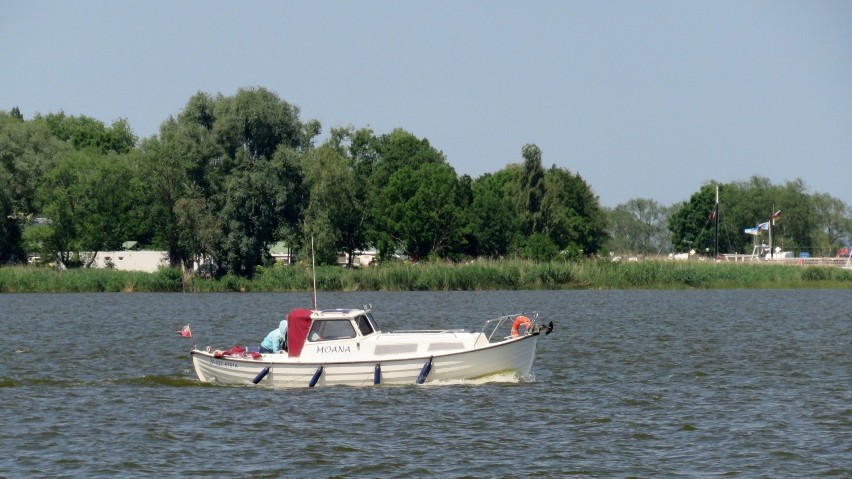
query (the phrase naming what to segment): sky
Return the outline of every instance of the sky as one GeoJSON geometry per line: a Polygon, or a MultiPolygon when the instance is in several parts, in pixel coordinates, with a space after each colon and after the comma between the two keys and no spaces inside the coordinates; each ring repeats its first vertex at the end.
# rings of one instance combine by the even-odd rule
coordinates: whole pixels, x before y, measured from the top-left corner
{"type": "Polygon", "coordinates": [[[687,199],[709,181],[746,181],[753,175],[767,177],[776,185],[801,178],[811,193],[827,193],[852,205],[852,2],[846,0],[770,1],[406,1],[402,0],[296,1],[100,1],[0,0],[0,111],[18,107],[25,117],[56,112],[93,117],[107,124],[124,117],[139,138],[157,135],[161,122],[178,114],[197,91],[232,96],[241,88],[264,87],[299,109],[301,121],[320,120],[324,136],[334,127],[370,128],[378,135],[402,128],[442,151],[457,173],[477,177],[522,161],[521,150],[527,142],[540,146],[544,168],[554,165],[580,174],[607,208],[635,198],[650,198],[666,206],[687,199]]]}

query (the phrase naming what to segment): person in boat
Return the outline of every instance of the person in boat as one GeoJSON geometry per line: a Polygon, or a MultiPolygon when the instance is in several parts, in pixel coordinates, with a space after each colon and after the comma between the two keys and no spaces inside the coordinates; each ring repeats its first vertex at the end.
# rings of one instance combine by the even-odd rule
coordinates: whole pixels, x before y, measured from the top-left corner
{"type": "Polygon", "coordinates": [[[288,324],[287,319],[283,319],[280,323],[279,327],[269,332],[262,342],[260,348],[260,353],[274,353],[280,350],[286,350],[287,348],[286,341],[288,324]]]}

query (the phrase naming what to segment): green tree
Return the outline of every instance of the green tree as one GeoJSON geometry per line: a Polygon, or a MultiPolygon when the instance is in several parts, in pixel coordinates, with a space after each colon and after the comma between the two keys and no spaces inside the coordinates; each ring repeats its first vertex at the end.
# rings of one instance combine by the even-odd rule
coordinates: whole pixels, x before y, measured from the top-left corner
{"type": "Polygon", "coordinates": [[[256,267],[267,259],[269,245],[274,242],[283,223],[296,224],[298,217],[287,213],[293,198],[289,193],[293,188],[291,178],[284,177],[283,172],[274,167],[274,162],[263,159],[258,159],[253,161],[250,167],[237,170],[228,176],[223,193],[218,200],[223,202],[221,211],[218,218],[223,227],[222,241],[218,246],[215,256],[226,270],[238,275],[253,277],[256,267]]]}
{"type": "Polygon", "coordinates": [[[606,228],[606,216],[591,188],[579,174],[573,174],[566,169],[554,166],[545,173],[545,183],[539,216],[543,232],[562,250],[575,257],[595,254],[599,251],[607,237],[606,228]]]}
{"type": "Polygon", "coordinates": [[[535,261],[539,261],[544,262],[551,261],[557,258],[560,252],[558,247],[546,234],[538,233],[527,238],[524,248],[524,256],[535,261]]]}
{"type": "Polygon", "coordinates": [[[372,177],[379,177],[373,174],[382,159],[382,138],[376,136],[372,130],[368,128],[355,129],[350,127],[332,129],[327,144],[341,152],[345,152],[350,159],[359,181],[370,181],[372,177]]]}
{"type": "Polygon", "coordinates": [[[3,190],[11,202],[11,209],[16,216],[25,217],[35,214],[39,208],[36,202],[36,192],[46,172],[58,163],[58,158],[70,150],[70,147],[54,137],[44,124],[31,121],[23,121],[0,110],[0,167],[7,175],[3,190]]]}
{"type": "Polygon", "coordinates": [[[221,222],[210,209],[206,200],[198,191],[194,191],[176,200],[174,207],[175,225],[177,233],[176,244],[179,248],[184,266],[190,266],[193,261],[204,263],[206,258],[215,252],[223,229],[221,222]]]}
{"type": "MultiPolygon", "coordinates": [[[[804,183],[799,179],[787,182],[783,185],[774,185],[766,177],[754,176],[748,180],[719,185],[720,204],[719,209],[719,252],[751,252],[751,242],[768,244],[768,236],[765,230],[757,237],[748,235],[743,231],[769,221],[774,212],[780,211],[780,219],[773,221],[772,236],[772,245],[787,251],[806,251],[815,247],[822,231],[826,231],[827,227],[818,213],[815,198],[807,193],[804,183]]],[[[670,221],[673,245],[677,251],[685,251],[692,247],[699,250],[713,247],[713,225],[710,216],[713,210],[715,184],[707,184],[702,187],[678,213],[672,215],[670,221]]]]}
{"type": "Polygon", "coordinates": [[[636,227],[637,219],[628,211],[617,207],[611,210],[607,210],[608,221],[610,230],[610,237],[605,243],[604,248],[611,252],[634,252],[635,247],[632,242],[632,231],[636,227]]]}
{"type": "Polygon", "coordinates": [[[301,173],[294,177],[287,174],[295,171],[289,166],[299,163],[293,157],[310,149],[309,137],[319,132],[318,123],[313,122],[306,128],[298,118],[299,110],[265,88],[240,89],[234,97],[218,96],[214,103],[213,134],[224,153],[215,166],[213,180],[209,181],[211,188],[221,185],[211,196],[211,204],[224,227],[224,237],[217,255],[226,269],[237,274],[251,276],[258,264],[266,259],[269,245],[281,236],[283,230],[292,229],[298,224],[298,207],[301,173]]]}
{"type": "MultiPolygon", "coordinates": [[[[395,129],[391,133],[375,137],[367,130],[359,130],[353,135],[350,149],[355,167],[359,178],[366,178],[367,198],[367,242],[375,247],[378,251],[380,259],[387,259],[400,248],[413,248],[419,251],[417,258],[426,257],[412,242],[411,236],[421,234],[409,229],[407,233],[403,233],[400,228],[411,228],[416,220],[401,222],[401,218],[408,215],[394,202],[399,198],[399,191],[414,191],[421,187],[413,183],[420,183],[422,179],[408,178],[417,175],[420,170],[430,165],[447,165],[443,154],[432,147],[427,140],[418,138],[402,129],[395,129]],[[392,218],[388,213],[392,208],[397,216],[392,218]],[[395,182],[392,188],[391,181],[395,182]]],[[[427,236],[431,233],[421,232],[427,236]]]]}
{"type": "Polygon", "coordinates": [[[298,108],[284,101],[274,93],[262,88],[241,89],[232,97],[199,92],[191,97],[182,112],[161,125],[159,136],[143,142],[142,150],[151,167],[152,185],[149,204],[157,219],[157,241],[168,247],[173,263],[182,262],[188,264],[199,255],[212,255],[224,271],[251,276],[257,265],[268,260],[268,246],[279,239],[297,237],[301,205],[305,197],[299,156],[312,147],[312,140],[320,131],[319,122],[300,123],[298,108]]]}
{"type": "Polygon", "coordinates": [[[812,196],[812,201],[817,229],[814,235],[814,251],[821,256],[833,256],[842,247],[849,242],[852,231],[852,208],[841,200],[824,193],[817,193],[812,196]]]}
{"type": "MultiPolygon", "coordinates": [[[[15,213],[13,202],[10,192],[6,187],[0,190],[0,265],[10,262],[21,262],[26,261],[26,254],[23,249],[21,242],[22,238],[22,230],[21,226],[22,218],[18,217],[15,213]]],[[[13,181],[6,169],[0,169],[0,183],[9,185],[13,181]]]]}
{"type": "Polygon", "coordinates": [[[521,189],[522,210],[525,214],[527,222],[526,228],[528,234],[532,234],[541,232],[545,229],[541,219],[541,209],[546,187],[544,170],[541,163],[542,154],[540,148],[534,144],[526,144],[522,149],[522,156],[524,160],[523,167],[523,173],[521,189]]]}
{"type": "Polygon", "coordinates": [[[304,232],[316,239],[317,260],[326,263],[335,263],[339,251],[346,253],[351,267],[353,254],[365,248],[366,244],[366,190],[360,182],[351,160],[341,146],[335,147],[333,143],[329,142],[322,146],[308,152],[303,158],[306,186],[309,191],[309,200],[305,209],[304,232]]]}
{"type": "Polygon", "coordinates": [[[455,255],[465,248],[463,242],[465,219],[460,203],[458,178],[452,167],[445,163],[425,163],[417,169],[404,167],[393,174],[383,192],[386,208],[387,231],[396,242],[403,245],[409,257],[415,260],[423,259],[432,254],[445,258],[455,255]]]}
{"type": "Polygon", "coordinates": [[[188,266],[200,256],[212,254],[211,246],[215,241],[198,241],[199,226],[217,224],[217,221],[208,217],[216,212],[209,200],[215,190],[211,186],[211,176],[215,176],[216,164],[222,153],[211,132],[212,125],[202,124],[213,119],[204,119],[204,95],[198,94],[191,99],[181,116],[182,120],[170,119],[161,124],[159,135],[143,141],[139,149],[142,163],[139,170],[143,172],[148,185],[145,203],[152,223],[153,244],[168,251],[170,262],[173,266],[183,264],[188,266]],[[194,120],[199,117],[201,124],[194,120]]]}
{"type": "Polygon", "coordinates": [[[348,251],[372,247],[378,247],[380,259],[386,259],[397,247],[383,229],[384,222],[383,213],[375,204],[381,200],[381,188],[387,184],[387,176],[377,173],[382,161],[383,140],[367,128],[357,129],[350,127],[332,129],[327,144],[348,158],[351,174],[356,185],[351,207],[359,212],[349,219],[350,225],[344,234],[342,251],[348,251]]]}
{"type": "Polygon", "coordinates": [[[21,240],[28,238],[28,247],[48,249],[48,258],[60,250],[66,255],[80,252],[84,247],[93,251],[121,244],[125,236],[136,234],[145,227],[142,216],[134,214],[133,204],[137,200],[138,184],[134,182],[129,153],[133,151],[135,137],[125,120],[118,120],[109,128],[89,117],[67,117],[62,113],[36,116],[31,122],[24,121],[18,110],[16,115],[0,114],[0,163],[8,179],[11,216],[15,220],[5,223],[4,234],[19,244],[14,248],[17,258],[22,256],[21,240]],[[46,216],[51,220],[29,234],[20,227],[36,216],[46,216]]]}
{"type": "Polygon", "coordinates": [[[617,206],[610,213],[611,234],[613,238],[613,245],[619,245],[618,250],[641,254],[658,254],[671,248],[671,235],[668,229],[668,222],[669,209],[661,205],[653,199],[643,198],[635,198],[617,206]]]}
{"type": "Polygon", "coordinates": [[[472,187],[473,197],[469,211],[469,221],[475,243],[474,254],[496,258],[505,256],[509,253],[511,245],[518,241],[521,228],[521,220],[515,209],[511,194],[514,178],[509,170],[505,169],[493,174],[485,174],[474,181],[472,187]]]}
{"type": "Polygon", "coordinates": [[[106,154],[111,152],[120,154],[127,153],[134,148],[137,139],[129,125],[125,119],[118,119],[108,128],[101,121],[85,116],[67,116],[62,112],[49,114],[45,116],[36,115],[33,122],[45,124],[55,137],[70,144],[77,150],[91,150],[102,154],[106,154]]]}
{"type": "Polygon", "coordinates": [[[809,248],[812,243],[811,231],[815,226],[813,222],[814,215],[811,201],[800,179],[782,186],[773,185],[767,177],[753,176],[747,181],[739,181],[720,186],[720,251],[725,251],[722,247],[723,241],[737,251],[750,252],[752,241],[768,244],[768,235],[765,230],[757,237],[746,235],[743,230],[768,221],[774,212],[781,210],[781,218],[775,222],[772,233],[774,245],[786,250],[798,250],[802,248],[809,248]]]}
{"type": "Polygon", "coordinates": [[[67,267],[90,266],[97,251],[120,249],[122,242],[137,235],[139,224],[138,215],[133,213],[137,198],[134,193],[142,186],[135,182],[127,157],[114,155],[103,156],[89,152],[72,152],[62,158],[57,166],[47,172],[44,182],[39,190],[39,198],[45,214],[51,221],[45,228],[45,257],[58,257],[67,267]]]}
{"type": "Polygon", "coordinates": [[[385,185],[393,174],[407,167],[415,171],[426,164],[444,164],[446,160],[443,154],[431,146],[428,140],[418,138],[412,134],[402,129],[396,129],[388,134],[382,135],[378,138],[379,158],[372,166],[371,175],[376,185],[385,185]]]}
{"type": "Polygon", "coordinates": [[[19,110],[14,109],[11,114],[0,111],[0,185],[0,231],[0,263],[25,261],[28,246],[24,244],[24,232],[28,225],[40,210],[36,200],[36,192],[45,172],[56,164],[58,156],[70,148],[51,135],[47,128],[33,122],[24,121],[19,110]]]}
{"type": "MultiPolygon", "coordinates": [[[[228,159],[233,160],[251,161],[261,158],[270,159],[281,145],[297,149],[306,149],[310,146],[306,141],[307,133],[299,118],[299,108],[284,101],[276,94],[264,88],[241,89],[232,97],[218,96],[214,104],[215,119],[213,125],[213,130],[228,159]],[[237,156],[238,150],[243,150],[246,154],[237,156]]],[[[318,134],[317,122],[313,122],[309,133],[318,134]]]]}
{"type": "Polygon", "coordinates": [[[774,188],[772,200],[764,210],[764,218],[768,219],[776,210],[781,212],[780,219],[773,221],[773,246],[779,247],[785,251],[807,251],[815,246],[814,234],[819,228],[815,221],[816,215],[813,203],[804,183],[800,178],[774,188]]]}
{"type": "MultiPolygon", "coordinates": [[[[715,235],[714,220],[712,216],[715,206],[715,192],[716,184],[705,184],[698,192],[692,195],[689,201],[670,216],[668,221],[672,236],[672,246],[675,252],[687,252],[691,250],[713,250],[715,243],[715,235]]],[[[724,238],[719,237],[719,252],[728,251],[730,244],[724,238]]],[[[724,218],[724,212],[720,213],[724,218]]]]}

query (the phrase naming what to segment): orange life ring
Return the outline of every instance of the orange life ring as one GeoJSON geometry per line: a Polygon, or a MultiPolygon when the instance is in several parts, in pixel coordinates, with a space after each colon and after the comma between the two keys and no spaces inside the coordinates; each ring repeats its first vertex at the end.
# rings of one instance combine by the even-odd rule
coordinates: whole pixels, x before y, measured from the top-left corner
{"type": "Polygon", "coordinates": [[[519,332],[520,327],[523,323],[528,331],[531,326],[531,320],[525,316],[518,316],[515,320],[512,326],[511,333],[511,337],[518,337],[520,333],[519,332]]]}

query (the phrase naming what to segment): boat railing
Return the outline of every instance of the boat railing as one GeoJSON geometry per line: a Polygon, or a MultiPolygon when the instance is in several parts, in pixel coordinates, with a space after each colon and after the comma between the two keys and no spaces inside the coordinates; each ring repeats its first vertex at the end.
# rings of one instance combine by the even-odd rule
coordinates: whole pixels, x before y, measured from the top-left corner
{"type": "Polygon", "coordinates": [[[431,334],[454,333],[463,333],[468,332],[464,329],[445,329],[441,330],[394,330],[387,332],[393,334],[413,334],[411,333],[420,334],[431,334]]]}
{"type": "Polygon", "coordinates": [[[533,325],[535,325],[539,316],[539,312],[533,312],[529,313],[520,313],[505,315],[498,318],[486,320],[481,331],[487,336],[489,343],[496,333],[505,327],[508,331],[504,335],[505,338],[511,337],[511,328],[513,323],[518,317],[523,316],[527,317],[531,323],[527,330],[531,329],[533,325]]]}

